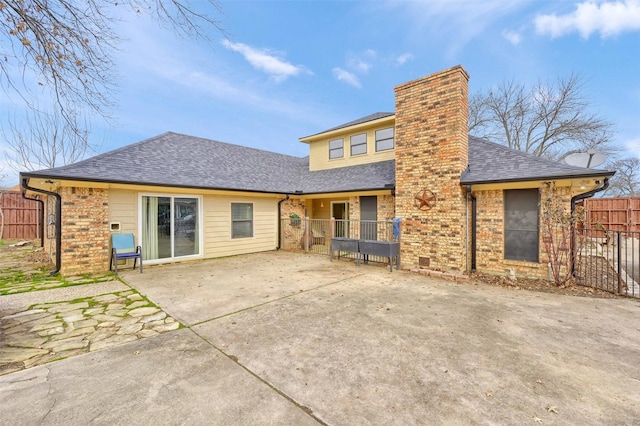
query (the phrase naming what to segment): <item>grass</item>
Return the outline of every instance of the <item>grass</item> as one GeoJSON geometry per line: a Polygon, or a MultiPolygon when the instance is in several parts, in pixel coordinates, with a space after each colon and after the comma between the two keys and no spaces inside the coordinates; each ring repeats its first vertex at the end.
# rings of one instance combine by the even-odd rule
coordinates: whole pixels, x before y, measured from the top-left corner
{"type": "Polygon", "coordinates": [[[113,281],[115,274],[111,273],[102,275],[92,276],[86,274],[79,277],[68,278],[57,275],[52,276],[43,268],[37,269],[27,272],[19,269],[7,268],[5,269],[0,269],[0,296],[56,288],[61,288],[102,282],[113,281]],[[57,281],[57,285],[50,285],[56,283],[57,281]]]}

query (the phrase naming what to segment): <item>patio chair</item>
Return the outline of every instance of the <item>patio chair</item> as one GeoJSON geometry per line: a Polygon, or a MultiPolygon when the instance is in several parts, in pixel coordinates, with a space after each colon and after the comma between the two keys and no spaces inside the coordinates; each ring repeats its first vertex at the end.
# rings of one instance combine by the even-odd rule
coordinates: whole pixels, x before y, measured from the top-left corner
{"type": "Polygon", "coordinates": [[[144,272],[143,271],[142,251],[140,245],[136,246],[134,240],[134,236],[131,232],[126,234],[113,234],[111,237],[112,243],[112,247],[110,265],[110,269],[114,268],[116,275],[118,274],[118,260],[134,259],[133,269],[135,270],[137,259],[140,259],[140,273],[144,272]]]}

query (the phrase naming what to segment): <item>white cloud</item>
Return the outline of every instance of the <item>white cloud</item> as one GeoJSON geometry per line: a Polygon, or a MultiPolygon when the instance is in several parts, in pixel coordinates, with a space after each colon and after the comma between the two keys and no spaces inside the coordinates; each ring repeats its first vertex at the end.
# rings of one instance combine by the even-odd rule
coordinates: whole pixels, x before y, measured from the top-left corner
{"type": "Polygon", "coordinates": [[[559,16],[555,14],[536,16],[535,23],[536,31],[540,34],[547,34],[554,38],[576,31],[585,39],[595,32],[599,32],[602,38],[617,35],[625,31],[635,31],[640,30],[640,0],[627,0],[599,3],[592,1],[586,1],[578,4],[574,12],[559,16]]]}
{"type": "Polygon", "coordinates": [[[396,58],[395,61],[398,66],[402,66],[409,61],[414,59],[414,55],[410,53],[403,53],[396,58]]]}
{"type": "Polygon", "coordinates": [[[341,68],[337,67],[332,70],[335,78],[357,88],[361,88],[361,85],[358,79],[354,74],[347,71],[341,68]]]}
{"type": "Polygon", "coordinates": [[[312,75],[312,73],[304,67],[294,65],[278,57],[275,53],[268,50],[257,49],[242,43],[234,43],[225,39],[222,43],[228,49],[242,54],[245,58],[254,68],[262,71],[272,76],[278,82],[283,81],[292,76],[296,76],[302,73],[312,75]]]}
{"type": "Polygon", "coordinates": [[[377,51],[370,49],[368,49],[363,52],[358,54],[349,54],[347,58],[347,67],[355,72],[366,74],[373,66],[372,62],[377,58],[377,51]]]}
{"type": "Polygon", "coordinates": [[[513,31],[507,30],[503,30],[501,34],[503,38],[504,38],[510,43],[515,46],[517,46],[521,41],[521,35],[518,33],[513,31]]]}

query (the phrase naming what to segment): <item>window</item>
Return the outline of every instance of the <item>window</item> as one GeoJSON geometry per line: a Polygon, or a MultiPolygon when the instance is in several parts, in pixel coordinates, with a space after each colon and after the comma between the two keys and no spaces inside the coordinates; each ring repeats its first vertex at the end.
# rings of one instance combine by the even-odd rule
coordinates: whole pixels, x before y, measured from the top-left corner
{"type": "Polygon", "coordinates": [[[253,237],[253,203],[231,203],[232,219],[232,238],[244,238],[253,237]]]}
{"type": "Polygon", "coordinates": [[[539,193],[538,189],[525,189],[521,190],[504,190],[505,216],[504,228],[505,230],[504,255],[505,259],[522,261],[539,262],[539,215],[538,211],[539,199],[539,193]]]}
{"type": "Polygon", "coordinates": [[[143,195],[140,198],[140,222],[142,239],[141,243],[144,260],[157,260],[199,255],[201,251],[200,244],[201,239],[200,206],[200,197],[165,196],[143,195]]]}
{"type": "Polygon", "coordinates": [[[394,128],[388,128],[386,129],[378,130],[375,132],[376,142],[376,152],[394,149],[394,128]]]}
{"type": "Polygon", "coordinates": [[[367,150],[367,134],[360,134],[358,135],[351,136],[350,141],[351,156],[363,154],[366,154],[367,150]]]}
{"type": "Polygon", "coordinates": [[[330,159],[341,158],[344,156],[344,151],[343,147],[344,143],[343,139],[335,139],[337,140],[333,140],[329,141],[329,157],[330,159]]]}

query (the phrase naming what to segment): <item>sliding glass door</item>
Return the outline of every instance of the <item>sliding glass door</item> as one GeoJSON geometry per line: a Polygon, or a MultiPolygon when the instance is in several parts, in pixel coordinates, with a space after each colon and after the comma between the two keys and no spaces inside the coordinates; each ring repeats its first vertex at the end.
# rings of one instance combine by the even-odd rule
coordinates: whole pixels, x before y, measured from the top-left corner
{"type": "Polygon", "coordinates": [[[142,195],[140,199],[141,205],[141,228],[143,259],[150,260],[171,259],[180,257],[200,255],[200,197],[186,197],[142,195]]]}

